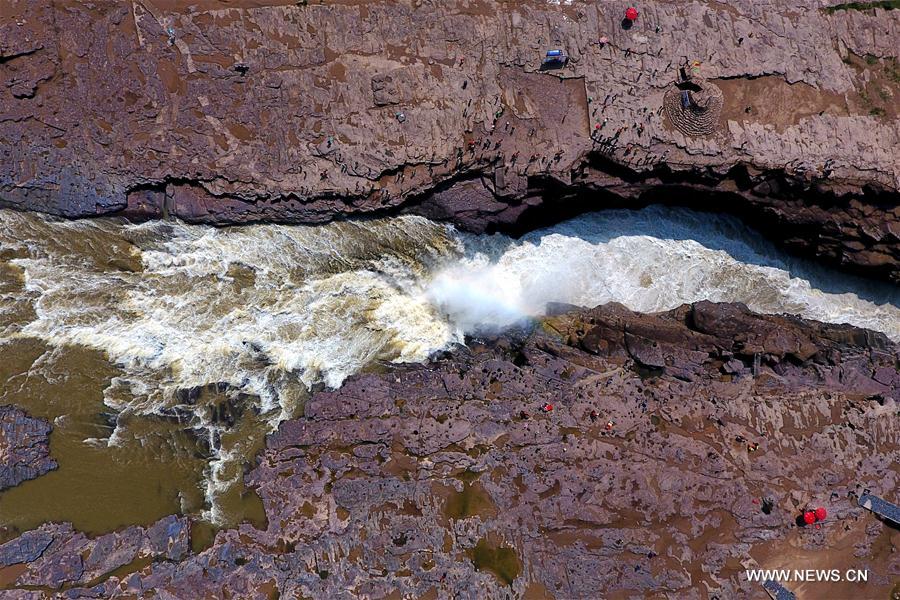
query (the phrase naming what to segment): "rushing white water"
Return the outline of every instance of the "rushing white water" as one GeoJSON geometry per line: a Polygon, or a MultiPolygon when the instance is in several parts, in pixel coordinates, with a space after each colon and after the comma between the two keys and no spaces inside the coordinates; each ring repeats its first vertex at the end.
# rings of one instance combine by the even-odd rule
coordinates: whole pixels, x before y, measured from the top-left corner
{"type": "MultiPolygon", "coordinates": [[[[222,442],[225,427],[213,420],[212,407],[185,402],[177,391],[220,383],[232,398],[253,396],[268,428],[295,413],[306,389],[317,382],[336,387],[347,376],[376,361],[418,361],[475,331],[501,328],[526,317],[540,315],[548,301],[590,306],[615,300],[639,311],[659,311],[697,300],[740,301],[761,312],[789,312],[824,321],[845,322],[878,330],[900,340],[900,291],[894,286],[864,281],[786,257],[733,218],[651,206],[641,211],[617,210],[583,216],[515,240],[502,236],[473,236],[415,217],[311,227],[264,225],[220,229],[169,222],[130,224],[114,220],[56,221],[34,215],[0,211],[1,279],[15,270],[23,284],[0,286],[0,351],[5,340],[32,336],[56,347],[79,345],[103,351],[123,372],[104,393],[106,403],[116,414],[148,419],[176,406],[193,415],[191,426],[208,434],[215,454],[207,476],[207,497],[212,501],[209,518],[220,521],[214,497],[240,479],[240,469],[231,468],[246,456],[241,435],[222,442]]],[[[108,444],[135,443],[125,432],[127,419],[121,419],[108,444]]]]}
{"type": "MultiPolygon", "coordinates": [[[[343,223],[320,227],[255,226],[224,229],[158,222],[135,225],[108,220],[67,222],[49,221],[36,215],[0,211],[0,241],[24,280],[24,291],[9,293],[0,308],[15,314],[23,300],[33,307],[33,318],[0,318],[1,337],[34,337],[56,346],[79,345],[102,350],[125,372],[104,393],[105,403],[122,417],[106,444],[134,443],[126,424],[132,418],[161,416],[175,408],[193,415],[191,426],[208,437],[215,455],[207,479],[207,496],[211,499],[237,482],[242,472],[230,463],[259,438],[233,436],[228,447],[222,445],[223,427],[214,421],[211,406],[187,403],[177,391],[222,383],[232,399],[247,395],[259,398],[257,409],[265,415],[271,427],[294,413],[307,388],[317,382],[336,387],[348,375],[377,360],[419,361],[456,338],[449,324],[442,320],[421,292],[429,267],[451,260],[461,249],[447,228],[416,217],[364,223],[343,223]]],[[[209,518],[220,520],[213,501],[209,518]]]]}
{"type": "Polygon", "coordinates": [[[734,218],[675,208],[652,206],[639,211],[615,210],[585,215],[547,229],[532,232],[515,243],[500,235],[489,239],[466,236],[467,255],[435,276],[429,293],[433,301],[467,330],[508,325],[524,315],[540,315],[548,301],[590,306],[615,301],[641,312],[661,311],[699,300],[746,303],[753,310],[765,313],[791,313],[826,322],[847,323],[884,332],[897,341],[900,337],[900,288],[847,275],[786,255],[734,218]]]}

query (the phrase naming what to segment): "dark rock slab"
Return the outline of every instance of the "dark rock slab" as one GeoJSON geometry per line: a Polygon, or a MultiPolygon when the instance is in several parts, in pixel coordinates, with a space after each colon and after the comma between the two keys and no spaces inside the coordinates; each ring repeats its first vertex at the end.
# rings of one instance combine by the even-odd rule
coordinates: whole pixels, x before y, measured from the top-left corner
{"type": "MultiPolygon", "coordinates": [[[[0,580],[8,582],[0,588],[33,587],[51,589],[74,588],[66,592],[69,597],[108,597],[112,592],[112,587],[105,587],[111,574],[117,571],[129,574],[152,562],[165,563],[184,559],[189,553],[190,527],[186,518],[172,515],[164,518],[147,528],[136,526],[94,538],[90,538],[72,529],[70,525],[49,523],[23,534],[0,547],[0,580]],[[93,584],[88,588],[79,588],[88,584],[93,584]]],[[[140,581],[132,581],[126,576],[118,590],[131,592],[142,589],[140,581]]]]}
{"type": "Polygon", "coordinates": [[[33,530],[25,533],[15,539],[0,546],[0,565],[5,566],[22,563],[30,563],[40,557],[53,540],[53,536],[46,532],[39,530],[33,530]]]}
{"type": "Polygon", "coordinates": [[[49,435],[52,428],[46,420],[29,417],[23,410],[11,405],[0,406],[0,490],[16,486],[23,481],[33,479],[57,467],[57,463],[49,456],[49,435]]]}

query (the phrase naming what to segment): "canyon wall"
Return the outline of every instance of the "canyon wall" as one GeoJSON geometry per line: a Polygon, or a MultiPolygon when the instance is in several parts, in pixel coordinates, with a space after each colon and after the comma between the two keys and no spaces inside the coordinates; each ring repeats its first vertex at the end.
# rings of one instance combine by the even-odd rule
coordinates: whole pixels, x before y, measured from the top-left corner
{"type": "Polygon", "coordinates": [[[900,10],[830,8],[825,1],[641,2],[637,21],[623,22],[625,4],[613,2],[510,2],[467,0],[398,2],[174,1],[89,2],[5,0],[0,13],[0,204],[75,217],[122,213],[135,218],[170,216],[219,224],[261,221],[316,223],[343,216],[410,210],[476,231],[518,228],[579,210],[664,201],[738,212],[790,247],[877,276],[900,279],[900,125],[898,121],[900,10]],[[568,63],[541,65],[548,49],[564,49],[568,63]]]}

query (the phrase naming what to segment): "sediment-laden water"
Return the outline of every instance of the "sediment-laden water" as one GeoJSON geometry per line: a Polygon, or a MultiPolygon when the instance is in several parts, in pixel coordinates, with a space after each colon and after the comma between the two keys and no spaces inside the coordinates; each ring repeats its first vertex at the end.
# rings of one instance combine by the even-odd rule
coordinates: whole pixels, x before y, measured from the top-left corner
{"type": "Polygon", "coordinates": [[[618,210],[586,215],[516,240],[503,236],[471,236],[415,216],[314,227],[263,225],[219,229],[173,222],[127,223],[120,220],[60,221],[32,214],[0,211],[0,403],[15,403],[55,423],[50,447],[61,469],[0,494],[0,525],[27,528],[47,520],[72,520],[81,529],[98,532],[180,511],[201,514],[218,525],[261,516],[259,501],[240,485],[245,464],[262,445],[264,434],[284,419],[298,414],[311,385],[338,386],[346,376],[382,361],[419,361],[479,330],[499,328],[540,313],[548,301],[592,306],[614,300],[640,311],[665,310],[695,300],[740,301],[761,312],[789,312],[816,319],[870,327],[900,340],[900,291],[898,287],[852,278],[785,256],[733,218],[651,206],[641,211],[618,210]]]}

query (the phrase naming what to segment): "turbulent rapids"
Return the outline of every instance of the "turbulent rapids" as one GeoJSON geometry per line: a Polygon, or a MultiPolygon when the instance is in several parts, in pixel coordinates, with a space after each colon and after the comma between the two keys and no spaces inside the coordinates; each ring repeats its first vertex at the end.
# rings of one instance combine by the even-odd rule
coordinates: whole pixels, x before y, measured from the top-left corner
{"type": "Polygon", "coordinates": [[[61,470],[0,496],[0,516],[19,515],[18,526],[65,518],[94,532],[178,510],[204,513],[212,523],[229,523],[246,513],[240,482],[242,470],[268,430],[300,410],[307,391],[314,385],[339,386],[346,376],[384,361],[422,361],[434,352],[465,340],[465,335],[497,329],[540,314],[549,301],[591,306],[614,300],[638,311],[659,311],[701,299],[744,302],[760,313],[788,312],[815,319],[868,327],[900,340],[900,292],[894,287],[840,275],[785,256],[732,218],[652,206],[640,211],[611,211],[586,215],[516,240],[503,236],[470,236],[416,216],[314,227],[262,225],[220,229],[173,222],[127,223],[119,220],[57,221],[33,214],[0,212],[0,352],[6,357],[0,403],[14,402],[55,421],[54,446],[70,450],[70,458],[59,456],[61,470]],[[124,507],[112,516],[82,523],[65,502],[34,504],[35,494],[68,494],[87,487],[98,489],[84,501],[118,487],[124,507]],[[115,461],[128,465],[129,474],[109,467],[115,461]],[[88,365],[93,376],[70,377],[88,365]],[[118,452],[116,461],[103,457],[118,452]]]}

